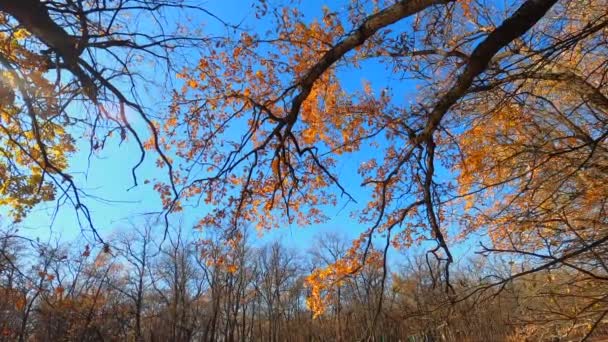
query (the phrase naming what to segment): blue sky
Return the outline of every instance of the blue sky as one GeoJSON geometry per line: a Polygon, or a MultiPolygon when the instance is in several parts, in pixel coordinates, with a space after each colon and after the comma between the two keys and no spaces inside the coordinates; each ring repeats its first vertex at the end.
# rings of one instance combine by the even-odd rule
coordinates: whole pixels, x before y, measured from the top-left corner
{"type": "MultiPolygon", "coordinates": [[[[161,211],[161,206],[158,194],[148,185],[143,184],[144,179],[166,177],[166,171],[155,167],[156,155],[149,153],[138,173],[140,186],[129,190],[132,186],[131,170],[139,157],[139,149],[131,138],[121,143],[117,134],[101,152],[88,161],[88,140],[80,139],[80,151],[72,157],[70,169],[80,187],[93,196],[85,199],[85,203],[90,209],[95,226],[102,236],[107,237],[117,230],[129,226],[132,221],[143,220],[145,215],[161,211]]],[[[252,238],[257,244],[278,238],[289,247],[307,249],[312,243],[314,236],[328,232],[334,232],[354,239],[366,228],[350,217],[351,210],[357,207],[353,203],[343,208],[343,201],[336,207],[325,212],[331,220],[324,224],[308,227],[299,227],[295,225],[267,233],[261,238],[252,238]]],[[[21,233],[46,240],[50,235],[59,236],[65,241],[85,239],[92,241],[93,236],[88,231],[83,233],[76,219],[74,209],[68,205],[63,206],[53,221],[51,217],[56,204],[49,203],[36,207],[21,225],[21,233]]],[[[346,90],[361,90],[364,81],[369,81],[376,91],[388,87],[392,89],[395,101],[405,103],[414,92],[414,84],[410,81],[402,81],[395,78],[388,66],[372,62],[366,62],[359,70],[338,73],[341,81],[346,90]]],[[[260,31],[266,30],[255,20],[253,7],[245,2],[237,0],[221,1],[211,0],[203,6],[227,22],[243,22],[243,26],[260,31]]],[[[366,160],[369,155],[380,151],[368,147],[357,153],[341,159],[335,170],[359,204],[366,204],[368,191],[360,187],[361,180],[355,172],[361,161],[366,160]]],[[[192,28],[202,27],[206,34],[215,35],[225,34],[225,30],[216,20],[202,13],[190,12],[169,19],[192,28]]],[[[143,95],[144,105],[161,111],[167,110],[168,90],[156,89],[143,95]]],[[[302,1],[300,9],[311,19],[322,15],[323,1],[302,1]]],[[[183,215],[184,229],[189,229],[189,223],[195,222],[204,208],[187,208],[183,215]]],[[[130,115],[133,125],[145,135],[144,123],[134,115],[130,115]]],[[[196,63],[200,56],[194,50],[185,57],[192,63],[196,63]]],[[[159,76],[149,69],[146,75],[152,80],[159,76]]],[[[180,84],[174,75],[169,75],[171,81],[180,84]]],[[[345,8],[334,8],[328,5],[332,11],[343,11],[345,8]]]]}

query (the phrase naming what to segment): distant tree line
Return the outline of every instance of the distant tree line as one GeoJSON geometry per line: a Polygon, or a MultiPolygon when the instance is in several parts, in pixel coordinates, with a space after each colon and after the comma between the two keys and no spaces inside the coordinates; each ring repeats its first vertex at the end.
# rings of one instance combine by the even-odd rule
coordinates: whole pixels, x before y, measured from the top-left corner
{"type": "Polygon", "coordinates": [[[454,274],[456,295],[447,294],[432,275],[441,268],[422,257],[412,258],[392,267],[385,278],[383,265],[368,263],[363,270],[335,284],[324,314],[315,318],[305,303],[310,293],[305,281],[311,270],[335,262],[346,254],[350,241],[335,235],[320,235],[309,249],[296,250],[285,247],[278,241],[255,247],[245,235],[236,246],[228,246],[219,233],[193,234],[183,227],[172,229],[164,241],[153,225],[141,224],[107,239],[108,245],[96,246],[77,243],[51,243],[25,239],[14,229],[5,229],[0,237],[0,341],[346,341],[363,340],[386,341],[515,341],[560,338],[564,328],[579,329],[581,338],[589,323],[581,320],[573,324],[551,306],[574,308],[586,299],[576,291],[590,295],[591,291],[570,283],[569,297],[565,292],[568,273],[548,272],[507,284],[501,288],[482,288],[494,278],[509,275],[513,263],[479,258],[466,263],[454,274]]]}

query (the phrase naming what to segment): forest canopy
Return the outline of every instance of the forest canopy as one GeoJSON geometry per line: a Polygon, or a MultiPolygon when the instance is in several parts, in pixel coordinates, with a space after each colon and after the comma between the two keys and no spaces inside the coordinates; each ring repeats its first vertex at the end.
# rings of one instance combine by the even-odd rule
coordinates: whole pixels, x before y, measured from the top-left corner
{"type": "Polygon", "coordinates": [[[0,238],[0,290],[7,292],[0,304],[16,311],[0,327],[6,339],[154,339],[152,316],[173,315],[172,328],[157,335],[174,340],[284,340],[286,336],[308,336],[308,340],[374,339],[509,340],[588,339],[605,335],[608,243],[608,2],[601,0],[452,1],[444,0],[306,2],[294,0],[253,0],[233,13],[222,5],[183,0],[51,1],[0,1],[0,207],[4,234],[0,238]],[[130,165],[122,178],[130,181],[129,192],[151,190],[158,199],[154,214],[121,234],[118,227],[101,227],[95,224],[112,210],[95,207],[96,195],[73,166],[99,158],[130,165]],[[34,223],[42,228],[70,209],[87,242],[70,249],[59,242],[22,235],[18,227],[46,202],[58,209],[34,223]],[[291,250],[278,242],[264,246],[262,236],[293,228],[333,227],[334,234],[305,242],[312,246],[291,250]],[[68,325],[47,321],[49,310],[61,309],[68,325]],[[126,314],[125,326],[106,319],[105,310],[126,314]],[[313,335],[301,329],[312,321],[318,330],[313,335]],[[489,315],[498,301],[504,313],[489,315]],[[275,274],[264,278],[269,267],[275,274]]]}

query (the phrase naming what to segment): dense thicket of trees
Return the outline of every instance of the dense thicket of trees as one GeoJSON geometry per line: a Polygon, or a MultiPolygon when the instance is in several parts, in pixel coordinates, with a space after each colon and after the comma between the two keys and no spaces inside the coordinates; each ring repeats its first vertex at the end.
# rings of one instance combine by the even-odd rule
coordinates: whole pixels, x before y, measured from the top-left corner
{"type": "Polygon", "coordinates": [[[515,310],[513,294],[503,295],[501,306],[458,307],[429,314],[425,312],[444,297],[439,289],[433,289],[423,267],[415,263],[392,276],[388,287],[382,289],[380,269],[369,267],[359,274],[345,279],[339,284],[325,316],[314,320],[304,304],[308,290],[304,285],[304,279],[311,268],[326,265],[346,250],[346,243],[334,237],[325,237],[307,254],[295,252],[275,243],[260,247],[241,244],[231,260],[223,259],[221,242],[209,240],[203,245],[174,232],[160,249],[156,240],[151,237],[149,227],[135,229],[130,233],[116,238],[116,247],[108,250],[54,245],[22,240],[6,232],[3,237],[1,280],[2,292],[2,340],[88,340],[217,341],[267,340],[272,341],[301,340],[349,340],[370,335],[392,340],[409,336],[439,338],[443,335],[464,336],[477,333],[486,336],[503,337],[514,332],[503,324],[515,310]],[[379,317],[375,317],[381,291],[386,294],[386,302],[379,317]],[[374,319],[380,320],[375,328],[374,319]]]}
{"type": "MultiPolygon", "coordinates": [[[[581,299],[565,294],[564,282],[572,275],[564,272],[547,272],[522,279],[490,294],[478,292],[454,302],[435,282],[424,257],[405,259],[391,267],[389,277],[383,283],[383,267],[368,263],[364,269],[335,283],[324,314],[315,318],[306,305],[311,289],[305,284],[311,270],[331,264],[349,250],[349,241],[334,235],[319,236],[307,250],[292,250],[276,242],[255,247],[247,237],[228,254],[221,238],[213,235],[202,241],[188,229],[172,228],[165,242],[155,236],[150,225],[140,224],[107,239],[113,246],[97,248],[71,243],[45,243],[23,239],[13,230],[3,230],[0,240],[0,328],[2,341],[128,341],[340,341],[345,340],[408,341],[497,341],[550,340],[565,337],[564,329],[569,328],[569,338],[582,338],[588,331],[590,322],[582,320],[574,326],[552,309],[553,305],[567,306],[572,311],[581,299]]],[[[496,260],[490,264],[487,258],[478,258],[463,263],[454,273],[454,287],[460,295],[476,284],[480,290],[496,274],[507,276],[512,272],[513,263],[496,260]]],[[[578,285],[570,283],[568,293],[576,293],[578,285]]],[[[596,332],[601,337],[605,331],[601,325],[596,332]]],[[[429,266],[437,273],[439,265],[435,263],[429,266]]]]}

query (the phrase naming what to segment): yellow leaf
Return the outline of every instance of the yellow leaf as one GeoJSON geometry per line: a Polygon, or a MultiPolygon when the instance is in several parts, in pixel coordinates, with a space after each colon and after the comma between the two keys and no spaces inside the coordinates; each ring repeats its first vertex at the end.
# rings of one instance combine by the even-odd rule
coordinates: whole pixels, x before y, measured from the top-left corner
{"type": "Polygon", "coordinates": [[[316,135],[316,134],[315,130],[311,127],[309,127],[302,132],[303,141],[307,144],[311,144],[314,142],[316,135]]]}
{"type": "Polygon", "coordinates": [[[26,30],[22,28],[20,28],[14,32],[14,38],[18,40],[22,40],[30,36],[30,33],[26,30]]]}

